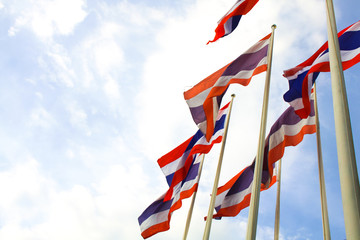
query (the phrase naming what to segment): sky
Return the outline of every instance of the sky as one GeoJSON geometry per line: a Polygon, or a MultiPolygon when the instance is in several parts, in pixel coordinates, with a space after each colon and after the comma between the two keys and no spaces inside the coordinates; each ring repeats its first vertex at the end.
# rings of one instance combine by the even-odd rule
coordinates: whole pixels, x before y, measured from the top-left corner
{"type": "MultiPolygon", "coordinates": [[[[0,117],[0,240],[80,240],[142,239],[137,219],[148,206],[167,190],[166,182],[156,160],[193,135],[197,130],[183,96],[183,92],[237,57],[270,32],[272,24],[276,24],[267,131],[288,106],[281,96],[288,90],[288,82],[282,75],[283,71],[299,64],[312,55],[327,39],[325,0],[284,0],[260,1],[249,14],[242,18],[236,30],[230,35],[206,46],[207,41],[213,39],[217,21],[231,8],[235,0],[160,0],[156,1],[136,0],[101,1],[87,0],[0,0],[0,117]]],[[[316,138],[308,134],[298,146],[286,148],[282,164],[280,240],[299,240],[322,239],[322,228],[317,159],[316,138]]],[[[236,94],[231,117],[219,185],[223,185],[252,161],[256,153],[260,122],[265,72],[253,78],[249,86],[232,85],[223,99],[223,104],[228,102],[232,93],[236,94]]],[[[326,190],[332,239],[346,239],[345,232],[335,137],[330,73],[320,73],[317,82],[317,87],[326,190]]],[[[206,155],[188,239],[202,239],[205,223],[202,219],[207,213],[220,148],[218,144],[206,155]]],[[[360,64],[344,71],[356,155],[360,154],[360,113],[358,109],[360,64]]],[[[276,191],[276,185],[261,193],[257,232],[257,240],[273,239],[276,191]]],[[[213,222],[209,239],[244,239],[246,235],[248,208],[237,216],[213,222]]],[[[360,1],[351,0],[334,0],[337,27],[339,31],[359,20],[360,1]]],[[[182,208],[173,213],[169,231],[159,233],[150,239],[179,239],[183,233],[190,199],[184,199],[182,208]]]]}

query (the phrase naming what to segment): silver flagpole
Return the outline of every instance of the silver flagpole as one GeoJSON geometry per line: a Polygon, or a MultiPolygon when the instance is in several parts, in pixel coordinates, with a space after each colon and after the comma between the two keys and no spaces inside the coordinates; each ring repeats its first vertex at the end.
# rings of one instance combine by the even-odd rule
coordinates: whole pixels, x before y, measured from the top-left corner
{"type": "Polygon", "coordinates": [[[272,27],[272,33],[268,50],[268,62],[264,92],[262,112],[259,141],[258,144],[258,148],[255,165],[253,184],[251,192],[250,206],[248,218],[248,222],[246,240],[255,240],[256,234],[257,223],[259,203],[261,182],[262,174],[265,139],[266,126],[268,105],[269,92],[270,84],[270,80],[272,60],[273,45],[274,37],[274,31],[277,25],[273,24],[272,27]]]}
{"type": "Polygon", "coordinates": [[[231,102],[229,108],[229,112],[227,117],[225,126],[224,130],[224,134],[222,142],[218,164],[216,173],[212,192],[209,208],[203,237],[203,240],[208,240],[209,238],[212,220],[216,197],[218,185],[220,174],[223,156],[225,147],[228,129],[228,128],[232,106],[235,95],[236,94],[232,94],[231,97],[232,97],[231,102]]]}
{"type": "MultiPolygon", "coordinates": [[[[196,190],[193,194],[191,204],[188,213],[185,228],[183,238],[183,240],[186,240],[187,238],[188,233],[191,220],[192,216],[193,209],[195,200],[196,199],[196,195],[198,190],[196,190]]],[[[198,186],[199,184],[199,183],[201,175],[203,165],[205,154],[202,154],[202,158],[200,163],[198,177],[198,186]]]]}
{"type": "Polygon", "coordinates": [[[277,194],[276,203],[275,216],[274,233],[274,240],[279,240],[279,235],[280,217],[280,195],[281,177],[281,160],[282,162],[281,158],[278,162],[277,169],[277,194]]]}
{"type": "Polygon", "coordinates": [[[332,0],[326,0],[327,13],[328,37],[332,88],[333,102],[335,125],[338,159],[340,181],[342,197],[346,235],[347,240],[356,240],[360,239],[360,191],[353,140],[345,85],[341,58],[334,11],[332,0]]]}
{"type": "Polygon", "coordinates": [[[316,89],[316,85],[314,82],[314,105],[316,124],[316,131],[317,147],[318,157],[319,179],[320,190],[321,202],[322,218],[323,230],[323,239],[326,240],[331,240],[329,221],[327,203],[327,201],[325,183],[323,167],[322,150],[321,145],[320,128],[319,117],[317,101],[316,89]]]}

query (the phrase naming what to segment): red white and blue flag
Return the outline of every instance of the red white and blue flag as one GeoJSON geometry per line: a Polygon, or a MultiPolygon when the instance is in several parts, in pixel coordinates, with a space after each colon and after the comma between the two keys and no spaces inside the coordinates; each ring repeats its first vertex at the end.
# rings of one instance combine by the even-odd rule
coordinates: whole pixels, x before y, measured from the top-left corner
{"type": "MultiPolygon", "coordinates": [[[[316,132],[315,117],[312,99],[311,104],[311,111],[309,116],[305,119],[301,119],[294,111],[293,107],[290,106],[279,118],[273,125],[266,140],[263,165],[261,185],[261,191],[268,189],[276,182],[276,174],[274,174],[275,162],[281,159],[284,155],[285,147],[290,146],[295,146],[301,142],[305,134],[311,134],[316,132]]],[[[215,218],[219,218],[227,216],[235,216],[243,209],[249,206],[253,181],[255,163],[255,159],[252,164],[244,169],[240,172],[224,185],[218,188],[215,203],[215,208],[217,212],[213,217],[215,218]]]]}
{"type": "Polygon", "coordinates": [[[182,203],[182,199],[189,198],[197,189],[199,178],[199,167],[201,159],[200,155],[196,155],[193,163],[190,168],[188,173],[185,179],[183,180],[182,185],[178,190],[178,194],[171,199],[167,201],[165,199],[165,193],[154,202],[139,216],[138,221],[140,226],[141,234],[144,239],[148,238],[160,232],[166,231],[170,229],[170,224],[171,216],[173,212],[181,207],[182,203]]]}
{"type": "MultiPolygon", "coordinates": [[[[284,100],[294,107],[296,113],[302,118],[306,118],[310,112],[310,102],[309,98],[312,87],[316,79],[320,72],[330,72],[328,42],[326,42],[319,50],[306,61],[291,69],[284,71],[284,75],[289,81],[289,89],[283,96],[284,100]]],[[[360,62],[360,21],[359,21],[344,29],[338,33],[339,43],[343,69],[345,70],[360,62]]]]}
{"type": "Polygon", "coordinates": [[[190,109],[194,121],[206,137],[208,141],[213,133],[214,125],[222,99],[229,85],[233,83],[237,83],[246,86],[249,84],[252,77],[267,70],[267,54],[271,33],[258,42],[232,62],[225,66],[206,78],[184,93],[184,97],[190,109]]]}
{"type": "Polygon", "coordinates": [[[235,30],[236,26],[237,27],[242,15],[246,15],[255,5],[258,1],[259,0],[238,0],[232,8],[218,21],[218,25],[216,29],[215,30],[215,38],[207,43],[208,45],[210,42],[214,42],[220,38],[226,36],[235,30]]]}
{"type": "Polygon", "coordinates": [[[182,199],[189,198],[197,189],[199,178],[200,155],[208,153],[214,144],[221,142],[224,132],[224,125],[227,114],[229,110],[229,103],[219,110],[219,117],[216,122],[214,134],[208,143],[199,129],[196,134],[170,152],[159,159],[158,163],[166,177],[169,186],[169,190],[146,209],[138,219],[142,235],[144,239],[150,237],[156,233],[168,230],[170,227],[170,220],[173,212],[181,207],[182,203],[182,199]]]}

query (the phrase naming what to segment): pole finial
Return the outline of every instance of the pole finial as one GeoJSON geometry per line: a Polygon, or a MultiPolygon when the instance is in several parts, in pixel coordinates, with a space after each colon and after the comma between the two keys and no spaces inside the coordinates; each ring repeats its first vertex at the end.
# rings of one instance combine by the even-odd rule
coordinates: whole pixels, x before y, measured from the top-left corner
{"type": "Polygon", "coordinates": [[[274,29],[276,29],[277,25],[276,27],[276,24],[273,24],[271,28],[274,29]]]}
{"type": "Polygon", "coordinates": [[[237,95],[234,94],[232,94],[231,97],[233,98],[237,95]]]}

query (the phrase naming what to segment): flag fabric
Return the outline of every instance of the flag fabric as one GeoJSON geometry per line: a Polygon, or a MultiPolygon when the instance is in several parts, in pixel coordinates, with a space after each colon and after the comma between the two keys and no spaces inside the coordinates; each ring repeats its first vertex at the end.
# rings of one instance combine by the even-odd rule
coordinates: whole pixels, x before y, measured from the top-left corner
{"type": "Polygon", "coordinates": [[[216,122],[214,134],[208,143],[199,129],[196,134],[170,152],[159,159],[158,163],[163,172],[166,177],[167,182],[169,186],[169,190],[148,207],[141,215],[138,219],[142,235],[144,239],[150,237],[156,233],[168,230],[170,227],[170,220],[173,212],[181,207],[183,199],[190,197],[197,189],[200,163],[200,155],[209,152],[214,144],[221,142],[224,132],[224,125],[227,114],[228,114],[230,102],[219,110],[219,117],[216,122]]]}
{"type": "Polygon", "coordinates": [[[144,239],[148,238],[159,232],[166,231],[170,229],[170,221],[172,212],[178,209],[182,206],[182,199],[189,198],[197,189],[199,177],[199,168],[201,159],[197,154],[193,163],[189,169],[189,171],[183,182],[178,194],[171,199],[167,201],[165,199],[165,194],[164,194],[154,202],[142,213],[138,219],[141,231],[141,234],[144,239]]]}
{"type": "Polygon", "coordinates": [[[202,133],[205,134],[207,140],[209,140],[213,133],[214,125],[222,98],[226,92],[229,85],[233,83],[238,83],[244,86],[249,84],[252,77],[267,70],[267,54],[271,33],[258,42],[232,62],[217,71],[206,78],[184,93],[184,97],[190,109],[190,111],[194,121],[198,126],[202,133]]]}
{"type": "Polygon", "coordinates": [[[218,25],[216,29],[215,30],[215,35],[214,39],[209,41],[207,44],[211,43],[209,42],[214,42],[220,38],[221,38],[228,35],[235,30],[236,26],[237,27],[242,15],[246,15],[255,5],[258,1],[259,0],[238,0],[232,8],[218,21],[218,25]]]}
{"type": "MultiPolygon", "coordinates": [[[[275,162],[281,159],[287,146],[295,146],[301,142],[305,134],[311,134],[316,132],[315,114],[313,106],[313,100],[311,100],[311,111],[309,116],[305,119],[301,119],[294,111],[293,107],[290,106],[279,118],[273,125],[267,138],[264,151],[264,159],[262,172],[261,191],[268,189],[276,182],[276,174],[274,174],[275,162]]],[[[244,169],[236,175],[224,185],[218,188],[215,204],[215,208],[217,212],[213,217],[216,218],[220,218],[226,216],[235,216],[243,209],[249,206],[253,181],[255,163],[255,159],[252,164],[244,169]]]]}
{"type": "Polygon", "coordinates": [[[165,200],[168,200],[174,197],[177,193],[176,189],[180,187],[184,179],[193,160],[193,155],[200,153],[208,153],[211,149],[214,144],[221,142],[224,131],[224,125],[227,114],[229,110],[230,103],[229,101],[219,112],[219,118],[218,118],[215,126],[214,133],[211,138],[209,142],[206,140],[200,130],[192,137],[176,148],[170,152],[159,159],[158,163],[164,174],[169,185],[169,189],[165,196],[165,200]]]}
{"type": "MultiPolygon", "coordinates": [[[[306,61],[291,69],[284,71],[284,75],[289,81],[289,89],[283,96],[284,100],[294,107],[295,111],[301,118],[305,118],[309,115],[310,109],[310,101],[309,99],[311,88],[320,72],[330,72],[328,41],[321,48],[306,61]]],[[[343,71],[351,67],[360,61],[360,21],[359,21],[344,29],[338,33],[340,52],[342,61],[343,71]]]]}

